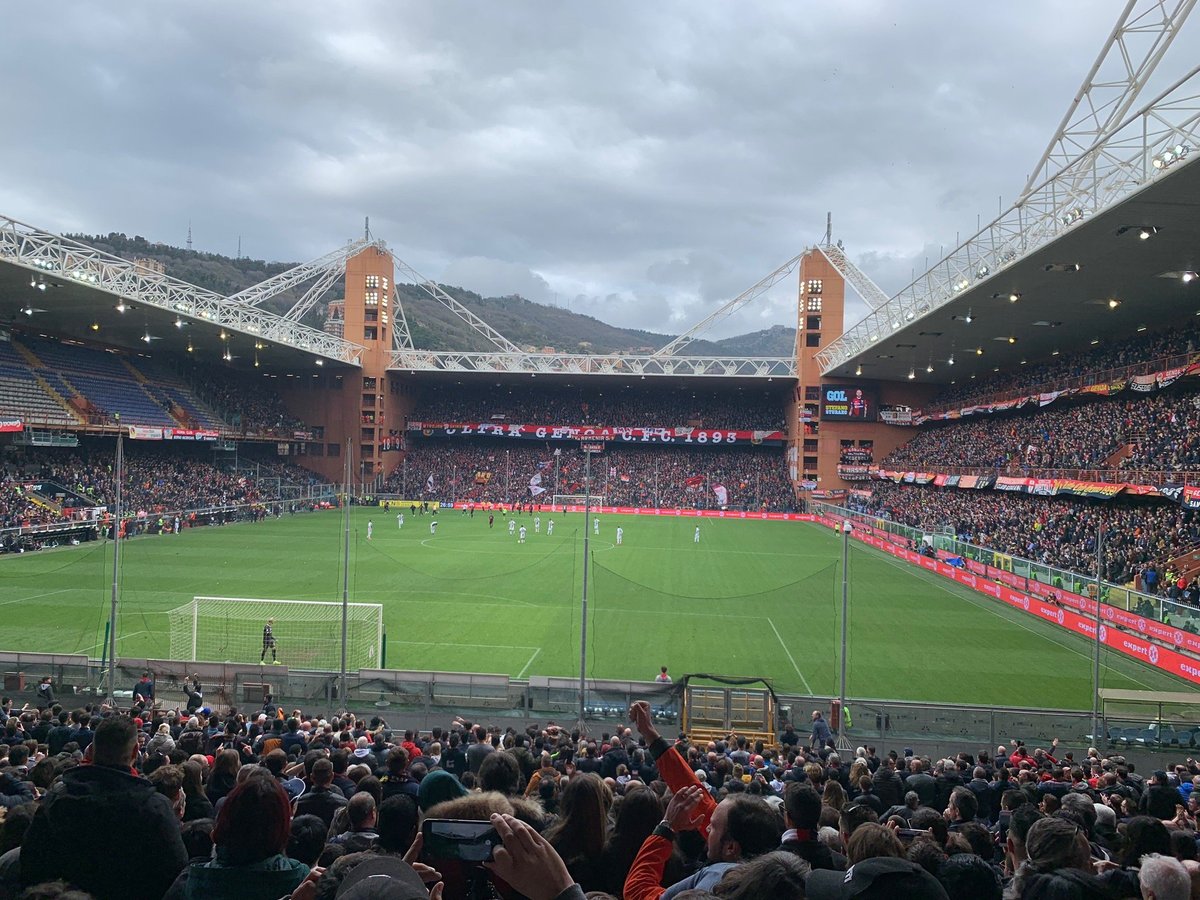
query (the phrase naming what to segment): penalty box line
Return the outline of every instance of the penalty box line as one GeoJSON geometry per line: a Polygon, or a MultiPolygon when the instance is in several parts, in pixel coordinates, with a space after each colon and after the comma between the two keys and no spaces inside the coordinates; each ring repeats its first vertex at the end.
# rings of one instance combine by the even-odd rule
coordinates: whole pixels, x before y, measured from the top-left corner
{"type": "Polygon", "coordinates": [[[531,655],[516,677],[521,679],[537,657],[542,651],[543,647],[535,647],[512,645],[500,645],[465,643],[428,642],[406,641],[388,641],[392,643],[402,645],[441,648],[462,648],[508,650],[532,650],[531,655]]]}

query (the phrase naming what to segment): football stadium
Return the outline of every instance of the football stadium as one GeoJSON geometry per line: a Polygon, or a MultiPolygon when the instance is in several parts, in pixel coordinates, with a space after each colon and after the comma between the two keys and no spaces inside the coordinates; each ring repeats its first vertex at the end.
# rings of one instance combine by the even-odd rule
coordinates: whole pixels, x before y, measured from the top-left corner
{"type": "MultiPolygon", "coordinates": [[[[1115,809],[1126,841],[1090,833],[1094,860],[1134,853],[1137,816],[1186,834],[1194,861],[1200,719],[1200,68],[1152,92],[1144,89],[1194,4],[1129,3],[1017,199],[892,295],[880,288],[830,231],[667,342],[631,347],[557,346],[509,336],[520,312],[424,277],[371,228],[307,263],[239,269],[241,281],[218,290],[187,277],[197,254],[118,235],[67,235],[0,215],[0,659],[6,707],[4,809],[48,793],[122,722],[136,722],[135,775],[172,770],[155,784],[180,807],[216,800],[214,758],[271,769],[295,811],[323,814],[324,756],[386,785],[349,833],[383,831],[389,778],[415,799],[439,768],[467,778],[439,799],[477,787],[532,799],[575,884],[647,898],[676,881],[660,873],[636,887],[638,836],[615,881],[593,866],[564,799],[586,771],[604,776],[619,811],[638,787],[661,785],[650,824],[674,816],[665,799],[703,781],[720,805],[761,793],[787,811],[784,850],[800,826],[789,783],[846,784],[850,799],[831,818],[842,852],[914,857],[923,807],[980,831],[1005,879],[1034,877],[994,834],[1030,798],[1050,822],[1069,792],[1115,809]],[[784,289],[795,328],[783,352],[726,352],[709,338],[722,321],[784,289]],[[914,796],[896,854],[855,850],[853,809],[901,809],[914,796]],[[450,760],[495,748],[520,757],[519,790],[488,786],[486,761],[458,772],[450,760]],[[657,734],[679,741],[680,772],[671,781],[657,734]],[[925,795],[920,758],[935,767],[937,797],[925,795]]],[[[55,827],[31,813],[20,883],[62,878],[102,897],[123,895],[93,877],[28,849],[55,827]]],[[[991,896],[953,891],[954,834],[905,877],[940,880],[942,895],[902,886],[886,896],[991,896]]],[[[156,898],[181,868],[143,876],[156,898]]]]}

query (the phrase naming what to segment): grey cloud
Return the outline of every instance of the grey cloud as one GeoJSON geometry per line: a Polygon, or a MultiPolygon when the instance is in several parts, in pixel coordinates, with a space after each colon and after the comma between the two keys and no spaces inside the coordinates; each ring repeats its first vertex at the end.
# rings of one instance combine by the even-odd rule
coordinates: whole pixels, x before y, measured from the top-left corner
{"type": "MultiPolygon", "coordinates": [[[[55,16],[87,41],[65,41],[49,15],[32,3],[7,10],[0,48],[20,87],[0,94],[0,113],[13,130],[0,149],[0,167],[21,177],[0,185],[0,211],[51,229],[128,232],[180,243],[191,219],[198,247],[232,253],[240,234],[247,253],[273,259],[310,259],[356,235],[369,214],[373,230],[417,269],[486,293],[515,291],[540,300],[579,295],[588,312],[619,325],[678,331],[731,298],[822,235],[826,209],[854,259],[888,291],[901,287],[927,246],[952,243],[1019,189],[1118,13],[1081,0],[1017,0],[1005,6],[955,3],[719,4],[618,2],[601,7],[521,2],[489,7],[463,2],[403,6],[372,0],[319,8],[272,2],[165,8],[145,0],[119,6],[66,2],[55,16]]],[[[794,283],[749,308],[714,332],[794,323],[794,283]]]]}

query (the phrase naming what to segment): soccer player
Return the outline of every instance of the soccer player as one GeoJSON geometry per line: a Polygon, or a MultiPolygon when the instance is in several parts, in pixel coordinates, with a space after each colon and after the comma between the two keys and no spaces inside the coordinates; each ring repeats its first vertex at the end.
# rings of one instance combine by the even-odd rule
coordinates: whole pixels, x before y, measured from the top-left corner
{"type": "Polygon", "coordinates": [[[598,517],[593,517],[593,521],[594,535],[599,535],[599,522],[598,517]]]}
{"type": "Polygon", "coordinates": [[[521,524],[519,531],[518,543],[522,544],[525,543],[526,539],[527,530],[525,526],[521,524]]]}
{"type": "Polygon", "coordinates": [[[404,523],[404,516],[403,511],[397,515],[398,530],[402,530],[404,523]]]}
{"type": "Polygon", "coordinates": [[[489,513],[489,520],[488,524],[490,529],[494,526],[494,514],[489,513]]]}
{"type": "Polygon", "coordinates": [[[618,526],[616,530],[616,543],[619,547],[623,542],[623,527],[618,526]]]}
{"type": "Polygon", "coordinates": [[[508,524],[508,533],[511,537],[515,533],[516,527],[516,523],[514,519],[510,518],[508,524]]]}
{"type": "Polygon", "coordinates": [[[435,516],[432,520],[430,524],[430,531],[431,535],[436,535],[436,529],[438,524],[435,516]]]}
{"type": "Polygon", "coordinates": [[[535,534],[540,534],[540,516],[536,516],[534,520],[534,528],[535,534]]]}
{"type": "Polygon", "coordinates": [[[696,526],[694,533],[693,543],[700,543],[700,527],[696,526]]]}
{"type": "Polygon", "coordinates": [[[264,662],[266,653],[270,650],[272,657],[273,664],[278,665],[276,639],[273,632],[273,618],[268,618],[263,628],[262,645],[262,652],[260,655],[260,663],[264,662]]]}
{"type": "Polygon", "coordinates": [[[372,541],[373,535],[373,521],[369,520],[367,524],[367,539],[372,541]]]}
{"type": "Polygon", "coordinates": [[[547,536],[552,536],[554,527],[554,520],[549,518],[548,523],[547,532],[547,536]]]}

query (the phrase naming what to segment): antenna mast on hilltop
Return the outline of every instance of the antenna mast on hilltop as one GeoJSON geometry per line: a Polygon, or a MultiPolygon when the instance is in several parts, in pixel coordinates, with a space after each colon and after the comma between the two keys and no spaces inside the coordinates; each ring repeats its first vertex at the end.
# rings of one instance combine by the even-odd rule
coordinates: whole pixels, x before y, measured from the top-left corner
{"type": "Polygon", "coordinates": [[[369,215],[364,220],[364,239],[370,242],[371,238],[371,234],[369,224],[369,215]]]}
{"type": "Polygon", "coordinates": [[[186,248],[190,253],[193,249],[192,232],[192,225],[190,219],[189,221],[187,235],[186,248]]]}
{"type": "Polygon", "coordinates": [[[827,220],[825,234],[821,245],[828,247],[832,242],[832,216],[831,212],[827,212],[827,220]]]}

